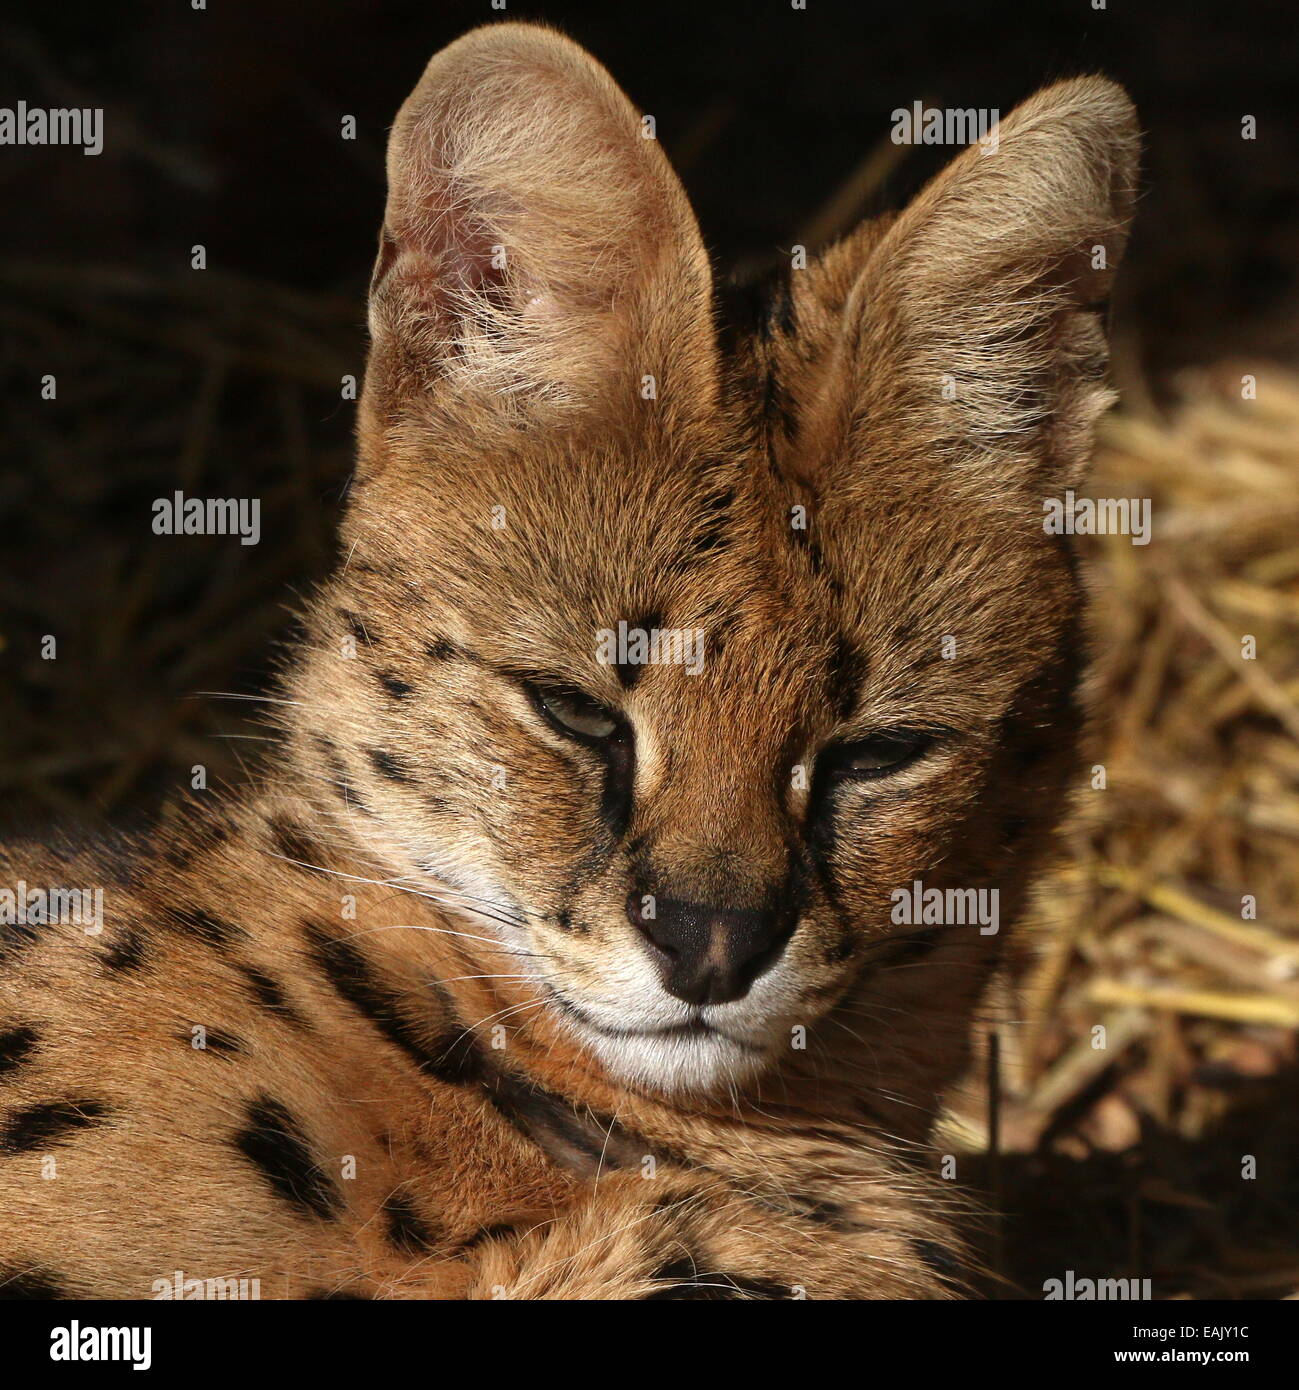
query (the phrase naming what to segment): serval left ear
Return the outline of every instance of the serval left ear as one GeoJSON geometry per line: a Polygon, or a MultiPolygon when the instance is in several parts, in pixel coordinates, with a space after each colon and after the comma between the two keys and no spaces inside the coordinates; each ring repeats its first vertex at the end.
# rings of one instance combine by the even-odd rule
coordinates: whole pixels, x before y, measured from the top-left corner
{"type": "Polygon", "coordinates": [[[1025,480],[1064,488],[1079,480],[1090,454],[1094,421],[1112,397],[1102,382],[1107,355],[1102,313],[1127,237],[1137,173],[1138,131],[1134,108],[1121,87],[1094,76],[1063,82],[1034,95],[998,125],[994,139],[969,147],[930,183],[872,246],[844,306],[840,339],[818,403],[828,457],[857,461],[883,437],[914,455],[919,466],[942,464],[1000,489],[1025,480]]]}

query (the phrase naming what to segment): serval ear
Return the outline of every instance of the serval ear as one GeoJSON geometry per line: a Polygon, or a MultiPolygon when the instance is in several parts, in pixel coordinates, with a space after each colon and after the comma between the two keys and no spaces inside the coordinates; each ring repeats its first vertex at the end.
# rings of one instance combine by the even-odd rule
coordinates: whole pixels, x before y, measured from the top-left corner
{"type": "Polygon", "coordinates": [[[994,491],[1077,482],[1088,462],[1095,419],[1113,397],[1103,382],[1107,354],[1103,321],[1105,303],[1126,239],[1136,180],[1138,133],[1134,109],[1122,89],[1108,80],[1084,77],[1047,88],[1013,111],[983,143],[970,146],[927,186],[875,243],[844,305],[841,338],[815,415],[825,457],[855,460],[864,486],[862,460],[881,447],[925,465],[936,461],[994,491]]]}
{"type": "Polygon", "coordinates": [[[642,380],[653,375],[657,399],[677,386],[697,394],[714,388],[717,376],[710,311],[711,277],[705,248],[684,191],[647,124],[601,65],[577,45],[545,27],[511,23],[477,29],[436,54],[396,118],[387,151],[389,197],[370,299],[370,399],[387,420],[418,398],[436,398],[439,409],[469,400],[516,417],[588,403],[603,392],[625,409],[639,399],[642,380]]]}

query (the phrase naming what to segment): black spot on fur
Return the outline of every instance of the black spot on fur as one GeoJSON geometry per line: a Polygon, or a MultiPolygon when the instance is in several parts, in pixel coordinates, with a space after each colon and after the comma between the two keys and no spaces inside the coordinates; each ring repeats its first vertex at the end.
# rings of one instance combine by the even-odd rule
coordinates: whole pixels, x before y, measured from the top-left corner
{"type": "Polygon", "coordinates": [[[269,822],[268,829],[275,852],[284,859],[309,872],[318,866],[321,855],[320,847],[311,837],[304,827],[292,820],[284,817],[276,817],[269,822]]]}
{"type": "Polygon", "coordinates": [[[367,1018],[383,1036],[407,1054],[425,1074],[452,1085],[466,1085],[480,1078],[484,1070],[483,1058],[471,1034],[441,1017],[422,1026],[404,1013],[400,996],[377,979],[368,961],[356,947],[310,922],[305,929],[312,958],[337,992],[367,1018]]]}
{"type": "Polygon", "coordinates": [[[367,756],[371,764],[379,774],[394,782],[410,784],[416,780],[411,770],[392,754],[383,750],[371,748],[367,750],[367,756]]]}
{"type": "Polygon", "coordinates": [[[351,786],[346,766],[339,750],[335,744],[324,736],[317,735],[314,740],[316,747],[326,764],[330,786],[343,803],[349,809],[356,809],[367,815],[372,814],[356,790],[351,786]]]}
{"type": "Polygon", "coordinates": [[[46,1268],[34,1267],[18,1270],[0,1266],[0,1301],[35,1300],[57,1300],[67,1296],[64,1282],[60,1276],[46,1268]]]}
{"type": "Polygon", "coordinates": [[[107,1105],[98,1100],[85,1099],[72,1101],[50,1102],[31,1106],[13,1113],[0,1131],[0,1152],[16,1153],[43,1149],[62,1142],[75,1132],[101,1122],[109,1112],[107,1105]]]}
{"type": "Polygon", "coordinates": [[[178,1035],[194,1052],[210,1052],[220,1055],[230,1055],[244,1053],[248,1050],[245,1042],[235,1035],[207,1027],[202,1035],[203,1047],[194,1047],[194,1036],[190,1033],[182,1033],[178,1035]]]}
{"type": "Polygon", "coordinates": [[[225,950],[238,941],[248,939],[248,932],[243,928],[197,907],[172,907],[169,912],[174,922],[187,933],[197,937],[218,950],[225,950]]]}
{"type": "Polygon", "coordinates": [[[446,638],[438,638],[425,644],[425,653],[431,659],[438,662],[448,661],[466,655],[456,645],[446,638]]]}
{"type": "Polygon", "coordinates": [[[387,1221],[387,1236],[390,1243],[400,1251],[410,1254],[418,1254],[433,1247],[436,1242],[433,1233],[408,1198],[401,1193],[394,1193],[383,1203],[383,1211],[387,1221]]]}
{"type": "Polygon", "coordinates": [[[335,1218],[343,1204],[341,1193],[319,1167],[298,1124],[284,1105],[263,1094],[248,1104],[246,1125],[234,1137],[234,1144],[259,1170],[274,1191],[292,1205],[311,1215],[325,1219],[335,1218]]]}
{"type": "Polygon", "coordinates": [[[613,1120],[587,1109],[579,1110],[562,1097],[551,1093],[530,1080],[506,1071],[497,1071],[488,1078],[483,1088],[492,1105],[509,1123],[565,1167],[586,1174],[634,1166],[653,1150],[646,1140],[617,1125],[613,1120]]]}
{"type": "Polygon", "coordinates": [[[797,324],[796,306],[789,284],[786,280],[779,280],[772,289],[766,322],[768,333],[775,331],[787,337],[794,336],[797,324]]]}
{"type": "Polygon", "coordinates": [[[306,1021],[289,1003],[280,984],[271,976],[256,966],[241,962],[235,964],[235,968],[245,981],[254,999],[268,1011],[300,1027],[307,1027],[306,1021]]]}
{"type": "Polygon", "coordinates": [[[0,1034],[0,1076],[14,1070],[27,1059],[36,1048],[39,1038],[35,1030],[26,1026],[19,1026],[0,1034]]]}
{"type": "Polygon", "coordinates": [[[136,971],[143,967],[145,956],[145,939],[141,929],[132,925],[125,929],[102,958],[106,968],[113,971],[127,973],[136,971]]]}
{"type": "Polygon", "coordinates": [[[413,687],[404,681],[389,672],[381,672],[376,675],[379,683],[388,694],[395,698],[404,698],[412,693],[413,687]]]}
{"type": "Polygon", "coordinates": [[[792,1193],[789,1198],[790,1203],[800,1217],[841,1232],[849,1232],[858,1229],[853,1223],[846,1219],[841,1208],[833,1203],[820,1199],[792,1193]]]}

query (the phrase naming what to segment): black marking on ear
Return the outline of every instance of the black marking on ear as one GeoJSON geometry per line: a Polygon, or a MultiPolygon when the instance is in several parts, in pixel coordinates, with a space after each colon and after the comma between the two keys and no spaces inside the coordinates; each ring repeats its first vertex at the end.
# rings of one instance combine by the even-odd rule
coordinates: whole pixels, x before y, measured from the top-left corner
{"type": "Polygon", "coordinates": [[[268,1011],[301,1028],[310,1028],[309,1024],[288,1001],[280,984],[270,975],[254,965],[242,962],[235,962],[234,967],[247,983],[253,998],[268,1011]]]}
{"type": "Polygon", "coordinates": [[[856,649],[844,634],[839,634],[834,641],[828,672],[828,695],[835,714],[841,719],[847,719],[855,708],[867,673],[867,663],[861,652],[856,649]]]}
{"type": "Polygon", "coordinates": [[[387,1223],[387,1239],[397,1249],[408,1254],[415,1255],[433,1248],[437,1243],[435,1236],[408,1197],[400,1192],[395,1192],[388,1197],[382,1207],[387,1223]]]}
{"type": "Polygon", "coordinates": [[[191,1050],[199,1053],[210,1052],[216,1055],[230,1055],[247,1053],[247,1044],[236,1035],[219,1030],[205,1027],[203,1037],[204,1047],[194,1047],[194,1039],[191,1033],[183,1032],[177,1035],[191,1050]]]}
{"type": "Polygon", "coordinates": [[[336,1218],[344,1204],[341,1193],[315,1160],[300,1126],[285,1106],[263,1093],[248,1103],[246,1124],[233,1138],[234,1145],[260,1172],[275,1193],[304,1213],[324,1219],[336,1218]]]}
{"type": "Polygon", "coordinates": [[[372,748],[366,750],[367,757],[371,764],[380,775],[394,782],[412,785],[416,780],[412,771],[395,756],[384,750],[372,748]]]}
{"type": "Polygon", "coordinates": [[[403,1010],[401,995],[378,981],[369,963],[358,949],[312,922],[304,927],[312,959],[339,995],[370,1021],[377,1031],[414,1061],[420,1071],[450,1085],[466,1085],[481,1078],[486,1064],[472,1033],[441,1017],[422,1024],[409,1018],[403,1010]]]}
{"type": "Polygon", "coordinates": [[[377,680],[386,692],[394,698],[400,699],[409,696],[413,691],[413,687],[390,672],[378,672],[377,680]]]}
{"type": "Polygon", "coordinates": [[[184,907],[174,906],[169,909],[173,924],[182,928],[185,934],[194,936],[221,952],[237,942],[249,939],[249,934],[243,927],[216,916],[199,907],[184,907]]]}
{"type": "Polygon", "coordinates": [[[63,1277],[44,1267],[34,1267],[16,1269],[0,1266],[0,1301],[45,1300],[59,1300],[67,1297],[67,1289],[63,1277]]]}
{"type": "Polygon", "coordinates": [[[0,1152],[13,1153],[44,1149],[63,1142],[75,1132],[102,1122],[109,1113],[109,1107],[103,1102],[91,1098],[71,1101],[48,1102],[27,1107],[12,1113],[0,1134],[0,1152]]]}
{"type": "Polygon", "coordinates": [[[145,960],[145,938],[141,929],[134,924],[125,928],[102,958],[104,966],[109,970],[122,973],[131,973],[141,969],[145,960]]]}
{"type": "Polygon", "coordinates": [[[354,639],[368,646],[374,645],[377,641],[377,636],[374,630],[366,625],[358,615],[350,610],[339,608],[338,616],[354,639]]]}
{"type": "Polygon", "coordinates": [[[314,871],[321,856],[320,846],[302,825],[286,817],[278,816],[268,821],[268,830],[274,851],[284,860],[290,861],[292,866],[310,872],[314,871]]]}
{"type": "Polygon", "coordinates": [[[30,1057],[39,1042],[39,1036],[35,1030],[28,1026],[22,1025],[0,1033],[0,1076],[13,1071],[30,1057]]]}

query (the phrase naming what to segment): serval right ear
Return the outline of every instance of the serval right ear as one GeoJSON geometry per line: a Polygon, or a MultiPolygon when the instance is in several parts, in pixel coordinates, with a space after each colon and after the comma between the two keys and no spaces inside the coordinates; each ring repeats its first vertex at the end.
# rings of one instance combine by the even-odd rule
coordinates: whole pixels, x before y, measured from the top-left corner
{"type": "Polygon", "coordinates": [[[369,307],[373,345],[369,376],[383,418],[431,393],[443,407],[469,397],[496,411],[535,413],[538,408],[584,404],[603,391],[630,409],[642,376],[654,374],[660,394],[674,384],[707,394],[718,375],[709,312],[711,276],[705,249],[686,197],[652,132],[607,72],[582,48],[547,28],[510,23],[476,29],[435,55],[396,119],[388,149],[389,199],[369,307]]]}

